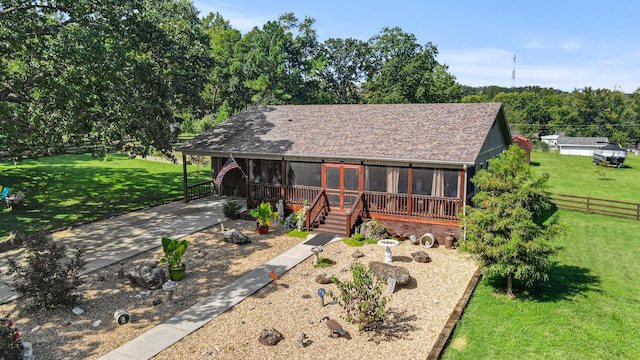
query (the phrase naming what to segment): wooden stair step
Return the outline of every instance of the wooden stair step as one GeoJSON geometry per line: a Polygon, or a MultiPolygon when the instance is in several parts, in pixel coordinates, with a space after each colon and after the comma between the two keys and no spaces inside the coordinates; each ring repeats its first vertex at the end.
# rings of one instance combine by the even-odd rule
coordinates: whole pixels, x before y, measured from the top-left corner
{"type": "Polygon", "coordinates": [[[328,212],[324,217],[319,223],[314,224],[314,232],[323,233],[338,234],[336,235],[346,236],[347,219],[346,215],[328,212]]]}

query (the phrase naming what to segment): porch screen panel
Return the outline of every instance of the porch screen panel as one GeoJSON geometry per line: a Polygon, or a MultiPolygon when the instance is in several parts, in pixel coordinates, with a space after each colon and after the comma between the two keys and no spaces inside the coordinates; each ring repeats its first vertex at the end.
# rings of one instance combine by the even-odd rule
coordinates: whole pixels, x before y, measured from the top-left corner
{"type": "Polygon", "coordinates": [[[326,185],[328,188],[335,189],[340,189],[340,169],[338,168],[327,168],[326,171],[326,185]]]}
{"type": "MultiPolygon", "coordinates": [[[[242,171],[245,171],[245,159],[237,158],[235,159],[241,169],[233,169],[226,173],[220,187],[213,186],[220,192],[216,194],[221,195],[239,197],[246,197],[246,180],[243,176],[242,171]]],[[[212,180],[216,177],[222,167],[229,157],[210,157],[211,163],[211,169],[210,169],[212,180]]],[[[192,161],[198,158],[192,157],[192,161]]],[[[200,156],[199,160],[202,160],[200,156]]]]}
{"type": "Polygon", "coordinates": [[[354,168],[345,168],[344,171],[344,186],[345,190],[358,190],[359,182],[359,170],[354,168]]]}
{"type": "Polygon", "coordinates": [[[458,195],[458,190],[460,186],[459,179],[459,171],[455,170],[443,170],[443,180],[444,186],[443,188],[444,192],[444,196],[447,197],[456,198],[458,195]]]}
{"type": "Polygon", "coordinates": [[[385,192],[387,188],[386,181],[386,167],[378,166],[365,166],[365,190],[370,191],[385,192]]]}
{"type": "Polygon", "coordinates": [[[287,166],[287,185],[293,185],[308,186],[321,187],[321,177],[322,167],[321,163],[289,162],[287,166]]]}
{"type": "Polygon", "coordinates": [[[434,169],[418,168],[413,168],[413,176],[412,193],[416,195],[431,195],[433,185],[434,169]]]}
{"type": "Polygon", "coordinates": [[[250,163],[251,171],[250,175],[251,181],[256,183],[271,184],[281,184],[282,180],[281,161],[277,160],[251,160],[250,163]]]}
{"type": "Polygon", "coordinates": [[[404,168],[380,166],[365,166],[365,184],[364,186],[366,191],[370,191],[394,193],[401,193],[405,194],[408,193],[408,168],[404,168]]]}

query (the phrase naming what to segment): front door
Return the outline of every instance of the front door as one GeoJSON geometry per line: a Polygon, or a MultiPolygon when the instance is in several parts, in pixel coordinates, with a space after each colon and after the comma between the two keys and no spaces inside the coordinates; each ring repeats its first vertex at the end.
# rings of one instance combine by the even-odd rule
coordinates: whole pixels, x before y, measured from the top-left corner
{"type": "Polygon", "coordinates": [[[345,210],[351,208],[357,197],[363,188],[363,167],[359,165],[333,164],[323,164],[323,170],[322,185],[325,190],[329,204],[332,209],[345,210]]]}

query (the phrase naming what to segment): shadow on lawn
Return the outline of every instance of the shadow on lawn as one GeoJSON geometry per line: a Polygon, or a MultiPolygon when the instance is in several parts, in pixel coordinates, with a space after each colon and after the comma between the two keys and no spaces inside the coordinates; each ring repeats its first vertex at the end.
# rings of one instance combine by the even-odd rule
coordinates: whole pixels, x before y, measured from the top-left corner
{"type": "MultiPolygon", "coordinates": [[[[599,286],[601,282],[597,276],[592,275],[590,269],[582,267],[555,263],[548,272],[549,280],[545,282],[538,282],[532,288],[527,288],[521,283],[514,279],[514,292],[519,299],[543,302],[555,302],[565,300],[570,300],[577,295],[589,292],[600,292],[599,286]]],[[[486,279],[494,289],[504,289],[506,282],[506,278],[496,277],[486,279]]]]}
{"type": "Polygon", "coordinates": [[[21,211],[13,212],[5,206],[0,207],[0,239],[8,235],[11,230],[27,233],[32,233],[42,230],[50,230],[83,222],[96,220],[123,213],[132,210],[181,198],[182,175],[178,172],[160,171],[135,167],[136,163],[127,163],[128,167],[102,167],[84,163],[74,158],[64,157],[68,162],[64,164],[51,163],[11,168],[2,175],[1,182],[16,190],[22,190],[26,195],[25,207],[21,211]]]}

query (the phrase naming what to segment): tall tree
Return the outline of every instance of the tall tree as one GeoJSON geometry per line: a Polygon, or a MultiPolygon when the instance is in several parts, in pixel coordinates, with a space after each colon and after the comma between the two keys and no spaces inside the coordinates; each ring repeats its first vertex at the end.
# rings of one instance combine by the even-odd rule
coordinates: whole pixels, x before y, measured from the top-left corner
{"type": "Polygon", "coordinates": [[[503,277],[507,279],[506,290],[508,295],[513,295],[513,279],[519,280],[529,286],[538,281],[548,279],[547,271],[550,265],[550,259],[559,249],[552,241],[563,232],[563,227],[557,223],[557,217],[553,217],[548,223],[542,224],[536,222],[536,217],[551,207],[550,194],[545,190],[548,174],[537,176],[527,162],[524,151],[513,145],[497,158],[489,161],[488,169],[478,171],[471,181],[481,190],[473,197],[474,206],[466,208],[460,223],[467,238],[460,241],[462,250],[471,253],[477,257],[481,270],[486,275],[503,277]]]}
{"type": "Polygon", "coordinates": [[[191,111],[196,112],[201,108],[200,96],[209,62],[207,38],[201,30],[197,10],[186,0],[121,0],[109,1],[89,0],[31,1],[11,0],[0,3],[0,46],[2,53],[0,60],[0,146],[15,154],[28,150],[38,153],[61,152],[64,144],[91,143],[147,155],[153,148],[169,154],[182,114],[191,111]]]}
{"type": "Polygon", "coordinates": [[[256,27],[242,38],[240,45],[246,52],[237,54],[241,57],[243,64],[242,68],[245,86],[253,91],[252,101],[268,104],[298,104],[305,103],[308,92],[306,87],[312,65],[311,58],[316,46],[315,33],[312,27],[314,20],[307,17],[301,24],[293,14],[288,13],[281,16],[280,21],[268,21],[261,29],[256,27]],[[293,29],[298,30],[298,34],[294,36],[293,29]]]}
{"type": "Polygon", "coordinates": [[[373,60],[369,67],[369,73],[365,88],[369,103],[423,103],[445,101],[457,101],[461,99],[461,87],[455,82],[455,78],[447,72],[447,67],[440,64],[436,61],[438,51],[436,46],[429,42],[423,46],[418,44],[414,35],[405,32],[398,27],[383,29],[380,34],[370,39],[370,45],[374,52],[373,60]]]}
{"type": "Polygon", "coordinates": [[[366,64],[370,57],[368,47],[366,43],[356,39],[350,38],[345,39],[333,38],[329,38],[322,43],[320,56],[322,65],[318,72],[318,76],[324,81],[338,102],[343,104],[359,102],[359,84],[366,78],[366,64]]]}
{"type": "Polygon", "coordinates": [[[242,36],[239,30],[233,29],[229,21],[224,19],[219,13],[211,13],[202,19],[204,31],[209,35],[211,48],[210,49],[213,61],[209,75],[209,80],[205,88],[204,97],[209,106],[209,111],[216,114],[221,106],[226,106],[232,112],[242,109],[245,105],[242,100],[237,101],[237,94],[233,91],[237,89],[237,78],[234,77],[233,66],[235,59],[235,53],[236,45],[240,40],[242,36]]]}

